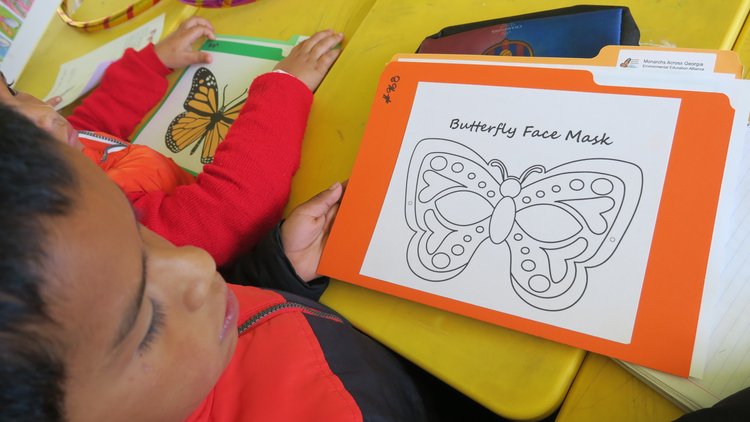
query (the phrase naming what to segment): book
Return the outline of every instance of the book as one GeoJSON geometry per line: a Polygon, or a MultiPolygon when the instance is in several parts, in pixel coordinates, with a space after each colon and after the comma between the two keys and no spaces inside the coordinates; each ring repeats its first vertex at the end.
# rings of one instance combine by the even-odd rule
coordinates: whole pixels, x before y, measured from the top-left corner
{"type": "Polygon", "coordinates": [[[55,2],[26,0],[1,0],[0,5],[0,69],[8,81],[15,81],[20,75],[53,16],[58,6],[55,2]]]}
{"type": "Polygon", "coordinates": [[[296,36],[284,41],[247,37],[218,35],[215,40],[207,40],[200,49],[211,52],[213,60],[210,64],[191,65],[185,69],[164,99],[134,137],[133,143],[146,145],[173,159],[177,164],[194,174],[200,173],[204,165],[211,162],[216,149],[240,111],[247,96],[247,90],[254,78],[261,74],[271,71],[277,63],[289,54],[292,48],[307,37],[296,36]]]}
{"type": "Polygon", "coordinates": [[[590,62],[527,58],[512,60],[463,56],[398,56],[385,68],[349,184],[318,269],[321,274],[513,329],[682,376],[700,376],[706,360],[708,317],[701,306],[712,301],[726,233],[729,193],[734,191],[749,108],[747,83],[735,79],[739,66],[727,65],[726,54],[706,51],[657,51],[629,47],[606,56],[610,66],[601,66],[602,58],[590,62]],[[664,59],[667,69],[651,67],[664,59]],[[711,149],[702,147],[711,138],[711,149]]]}

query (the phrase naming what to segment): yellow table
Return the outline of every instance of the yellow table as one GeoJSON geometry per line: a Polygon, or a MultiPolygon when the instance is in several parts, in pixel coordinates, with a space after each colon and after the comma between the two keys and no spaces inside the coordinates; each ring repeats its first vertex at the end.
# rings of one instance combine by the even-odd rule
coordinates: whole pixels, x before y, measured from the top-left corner
{"type": "MultiPolygon", "coordinates": [[[[564,398],[584,355],[581,351],[450,314],[335,281],[324,295],[322,301],[340,311],[366,332],[493,411],[510,419],[539,419],[553,412],[564,398]]],[[[393,54],[414,52],[422,39],[446,26],[573,5],[577,1],[548,1],[543,3],[518,0],[491,1],[469,0],[458,2],[450,0],[377,0],[363,21],[318,93],[303,149],[302,166],[295,180],[291,204],[297,204],[334,181],[346,179],[350,174],[365,126],[378,79],[383,67],[393,54]]],[[[700,0],[662,1],[626,1],[640,27],[643,43],[686,47],[731,48],[748,10],[748,1],[726,1],[718,5],[700,0]]],[[[608,0],[587,3],[610,4],[608,0]]]]}
{"type": "MultiPolygon", "coordinates": [[[[322,29],[331,28],[344,33],[346,38],[351,37],[375,0],[339,0],[323,2],[312,2],[305,0],[260,0],[255,3],[229,8],[215,9],[197,8],[172,0],[164,0],[133,19],[110,29],[89,33],[67,26],[61,19],[54,17],[16,85],[20,89],[41,98],[48,93],[54,82],[59,65],[85,54],[116,38],[120,37],[161,14],[166,15],[163,36],[169,33],[183,21],[194,15],[203,16],[211,21],[217,33],[286,40],[295,35],[308,35],[322,29]]],[[[128,6],[134,0],[112,0],[95,2],[90,0],[84,1],[73,17],[78,20],[88,20],[102,17],[128,6]]]]}
{"type": "Polygon", "coordinates": [[[257,2],[237,7],[220,9],[200,8],[195,15],[207,18],[219,33],[285,40],[295,35],[310,35],[317,31],[330,28],[344,33],[346,39],[351,38],[362,20],[369,11],[375,0],[329,0],[325,1],[275,0],[258,0],[257,2]]]}
{"type": "Polygon", "coordinates": [[[583,363],[557,417],[557,422],[580,422],[595,421],[622,422],[651,421],[656,422],[671,421],[682,415],[683,411],[635,377],[622,367],[609,358],[597,354],[589,353],[583,363]]]}
{"type": "Polygon", "coordinates": [[[750,16],[748,16],[745,22],[741,32],[739,36],[734,45],[733,51],[737,52],[744,67],[744,71],[743,75],[747,80],[748,76],[748,70],[750,67],[750,16]]]}

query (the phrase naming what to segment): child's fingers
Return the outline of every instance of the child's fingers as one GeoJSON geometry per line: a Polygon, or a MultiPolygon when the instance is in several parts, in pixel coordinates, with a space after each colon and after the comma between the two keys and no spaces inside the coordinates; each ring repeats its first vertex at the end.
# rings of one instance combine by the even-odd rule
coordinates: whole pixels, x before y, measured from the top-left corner
{"type": "Polygon", "coordinates": [[[209,53],[202,51],[185,51],[180,53],[179,60],[179,67],[183,67],[188,65],[202,63],[208,64],[212,62],[212,57],[209,53]]]}
{"type": "Polygon", "coordinates": [[[317,42],[318,43],[311,48],[311,53],[314,58],[318,58],[322,56],[332,50],[335,46],[339,44],[343,38],[343,34],[332,34],[329,36],[324,38],[317,42]]]}
{"type": "Polygon", "coordinates": [[[340,205],[339,203],[336,203],[327,211],[326,216],[326,220],[323,227],[323,233],[325,239],[330,232],[332,224],[338,212],[340,205]]]}
{"type": "Polygon", "coordinates": [[[319,71],[326,72],[333,64],[341,53],[341,49],[332,49],[327,52],[318,58],[316,67],[319,71]]]}
{"type": "Polygon", "coordinates": [[[342,188],[340,183],[337,182],[328,189],[320,193],[300,206],[300,211],[303,215],[307,215],[316,218],[324,217],[336,203],[337,204],[341,197],[342,188]]]}
{"type": "Polygon", "coordinates": [[[298,46],[302,52],[308,52],[312,50],[320,40],[324,38],[333,34],[333,30],[329,29],[321,31],[314,34],[309,38],[305,40],[301,43],[298,46]]]}
{"type": "Polygon", "coordinates": [[[206,52],[198,52],[199,54],[199,58],[198,58],[200,63],[204,63],[209,64],[212,62],[212,56],[210,53],[206,52]]]}
{"type": "Polygon", "coordinates": [[[183,22],[180,26],[183,29],[188,29],[198,25],[203,26],[209,28],[213,33],[214,29],[210,22],[207,19],[200,17],[195,16],[190,18],[183,22]]]}
{"type": "Polygon", "coordinates": [[[210,39],[216,39],[212,29],[208,27],[199,25],[187,29],[183,36],[187,41],[191,44],[199,38],[204,36],[210,39]]]}
{"type": "Polygon", "coordinates": [[[202,63],[208,64],[212,62],[212,57],[210,53],[202,51],[192,51],[186,53],[188,62],[191,64],[202,63]]]}
{"type": "Polygon", "coordinates": [[[55,107],[62,102],[62,98],[59,96],[53,96],[45,101],[46,104],[54,108],[55,107]]]}

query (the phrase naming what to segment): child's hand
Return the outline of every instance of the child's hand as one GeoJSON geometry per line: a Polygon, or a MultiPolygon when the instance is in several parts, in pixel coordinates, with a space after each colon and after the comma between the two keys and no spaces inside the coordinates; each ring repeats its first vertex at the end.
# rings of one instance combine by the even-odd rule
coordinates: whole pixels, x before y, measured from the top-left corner
{"type": "Polygon", "coordinates": [[[311,199],[295,208],[281,226],[281,239],[285,253],[298,275],[306,282],[314,279],[319,276],[316,271],[324,245],[329,233],[332,222],[337,212],[343,189],[342,185],[337,182],[327,190],[320,193],[311,199]]]}
{"type": "Polygon", "coordinates": [[[174,69],[185,67],[192,64],[201,63],[211,63],[211,57],[209,53],[194,50],[192,44],[201,37],[204,36],[213,40],[215,37],[212,26],[206,19],[198,17],[191,17],[180,25],[177,29],[155,45],[155,52],[165,66],[174,69]]]}
{"type": "Polygon", "coordinates": [[[295,76],[308,86],[312,92],[318,87],[330,68],[337,58],[341,50],[335,47],[343,40],[343,34],[334,32],[330,29],[318,32],[293,48],[288,56],[277,64],[274,69],[282,70],[295,76]]]}
{"type": "Polygon", "coordinates": [[[51,107],[54,108],[59,104],[62,102],[62,97],[58,96],[53,96],[46,100],[45,103],[51,107]]]}

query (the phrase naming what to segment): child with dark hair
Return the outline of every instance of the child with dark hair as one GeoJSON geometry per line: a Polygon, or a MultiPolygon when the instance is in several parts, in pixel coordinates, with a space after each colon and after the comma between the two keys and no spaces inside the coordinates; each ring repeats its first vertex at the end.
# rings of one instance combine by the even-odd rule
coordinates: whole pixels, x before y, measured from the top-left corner
{"type": "Polygon", "coordinates": [[[0,102],[15,108],[59,140],[83,151],[121,187],[139,214],[143,224],[178,245],[195,245],[207,250],[221,267],[230,262],[241,252],[248,249],[276,224],[287,202],[293,176],[299,164],[301,144],[312,102],[312,95],[341,51],[336,47],[344,37],[330,30],[318,32],[291,50],[288,57],[277,64],[275,71],[258,76],[249,88],[247,99],[240,113],[216,151],[213,163],[205,165],[203,173],[196,178],[178,167],[172,160],[145,146],[130,144],[126,139],[143,118],[163,97],[168,86],[166,76],[174,70],[191,64],[211,62],[209,53],[194,50],[192,44],[201,37],[214,38],[213,29],[207,20],[193,16],[157,45],[150,45],[140,51],[128,50],[121,59],[109,67],[101,83],[66,120],[47,104],[27,94],[8,89],[0,89],[0,102]]]}
{"type": "MultiPolygon", "coordinates": [[[[0,105],[0,192],[0,325],[0,420],[139,421],[415,421],[426,420],[422,398],[399,361],[391,353],[350,326],[340,315],[313,301],[290,294],[250,287],[226,285],[209,254],[196,247],[178,247],[141,225],[124,195],[98,168],[76,150],[52,141],[51,135],[6,106],[0,105]]],[[[280,230],[301,252],[288,266],[265,272],[294,280],[313,271],[340,193],[329,189],[293,211],[280,230]]]]}

